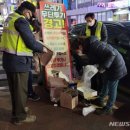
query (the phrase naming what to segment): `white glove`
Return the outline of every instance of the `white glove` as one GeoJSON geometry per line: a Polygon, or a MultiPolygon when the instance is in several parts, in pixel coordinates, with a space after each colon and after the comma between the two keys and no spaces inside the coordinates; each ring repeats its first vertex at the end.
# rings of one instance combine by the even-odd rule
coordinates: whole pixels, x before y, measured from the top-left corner
{"type": "Polygon", "coordinates": [[[43,48],[43,52],[47,53],[48,51],[44,46],[43,48]]]}

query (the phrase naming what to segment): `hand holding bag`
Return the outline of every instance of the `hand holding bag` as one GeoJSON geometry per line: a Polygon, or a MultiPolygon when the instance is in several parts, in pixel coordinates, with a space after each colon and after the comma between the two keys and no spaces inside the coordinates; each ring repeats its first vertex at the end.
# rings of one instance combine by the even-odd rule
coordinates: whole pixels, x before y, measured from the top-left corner
{"type": "Polygon", "coordinates": [[[40,41],[37,41],[43,45],[43,47],[47,49],[47,52],[39,53],[37,53],[40,60],[41,65],[46,66],[49,62],[51,59],[53,55],[53,51],[46,45],[44,44],[40,41]]]}

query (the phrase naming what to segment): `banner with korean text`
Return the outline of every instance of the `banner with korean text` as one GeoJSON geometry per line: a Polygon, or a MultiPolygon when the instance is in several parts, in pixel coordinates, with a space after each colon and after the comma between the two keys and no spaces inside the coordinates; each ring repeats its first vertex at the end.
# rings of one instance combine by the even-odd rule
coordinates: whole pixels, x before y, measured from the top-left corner
{"type": "Polygon", "coordinates": [[[42,27],[42,31],[44,44],[48,46],[54,53],[52,60],[50,61],[46,67],[47,78],[49,76],[57,76],[62,77],[63,75],[69,79],[72,79],[71,63],[69,42],[68,37],[68,24],[66,14],[66,10],[64,5],[62,4],[46,2],[42,2],[41,0],[40,5],[40,11],[42,27]]]}

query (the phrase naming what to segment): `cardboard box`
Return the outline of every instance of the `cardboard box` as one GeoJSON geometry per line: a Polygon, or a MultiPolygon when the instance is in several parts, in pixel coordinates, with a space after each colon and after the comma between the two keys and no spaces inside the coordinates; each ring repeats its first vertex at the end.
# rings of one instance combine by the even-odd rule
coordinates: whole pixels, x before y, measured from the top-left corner
{"type": "Polygon", "coordinates": [[[60,98],[60,104],[61,106],[66,108],[73,109],[78,105],[78,92],[76,90],[70,89],[69,89],[65,90],[65,91],[61,93],[60,98]]]}
{"type": "Polygon", "coordinates": [[[77,90],[78,90],[80,95],[84,97],[84,98],[88,100],[88,99],[92,99],[93,97],[97,96],[97,91],[90,88],[84,87],[78,87],[77,90]]]}
{"type": "Polygon", "coordinates": [[[65,79],[56,77],[50,77],[52,76],[48,77],[47,87],[48,86],[50,90],[50,97],[52,102],[58,102],[60,99],[60,97],[61,91],[62,93],[64,89],[68,87],[68,83],[65,79]]]}
{"type": "Polygon", "coordinates": [[[42,42],[38,40],[36,41],[40,43],[44,46],[43,47],[47,49],[47,50],[46,54],[45,52],[41,53],[36,53],[38,56],[40,60],[41,65],[46,66],[50,61],[53,55],[53,51],[46,45],[42,42]]]}
{"type": "Polygon", "coordinates": [[[52,76],[48,77],[48,86],[51,88],[67,88],[68,87],[68,83],[65,79],[57,77],[50,77],[52,76]]]}
{"type": "Polygon", "coordinates": [[[52,102],[58,102],[60,100],[60,96],[61,94],[64,90],[64,88],[50,88],[50,97],[52,102]]]}

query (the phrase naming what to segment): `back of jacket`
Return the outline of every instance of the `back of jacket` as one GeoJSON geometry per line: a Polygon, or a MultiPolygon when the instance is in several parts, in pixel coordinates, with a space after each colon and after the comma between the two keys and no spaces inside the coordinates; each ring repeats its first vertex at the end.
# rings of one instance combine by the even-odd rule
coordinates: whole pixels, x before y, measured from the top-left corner
{"type": "MultiPolygon", "coordinates": [[[[31,61],[32,57],[28,56],[18,56],[14,54],[6,53],[8,52],[3,52],[3,68],[4,68],[6,72],[25,72],[30,71],[31,67],[31,61]]],[[[31,30],[30,29],[28,21],[23,18],[20,18],[16,20],[14,24],[15,28],[18,32],[22,38],[22,39],[24,42],[27,48],[28,48],[35,52],[43,52],[43,45],[35,40],[35,39],[31,30]]],[[[15,11],[18,13],[19,13],[19,11],[15,11]]],[[[8,42],[7,44],[9,44],[8,42]]]]}
{"type": "Polygon", "coordinates": [[[106,73],[108,79],[110,80],[114,80],[121,79],[123,77],[127,74],[127,70],[126,67],[124,60],[121,54],[114,48],[111,45],[107,44],[107,45],[103,43],[102,44],[98,41],[94,41],[96,42],[90,44],[88,52],[88,56],[90,60],[90,64],[99,64],[99,67],[104,69],[106,70],[105,74],[106,73]]]}

